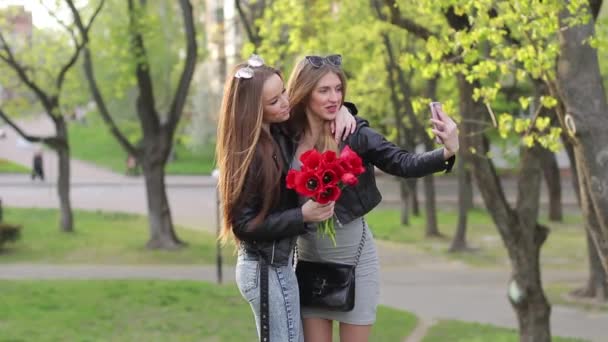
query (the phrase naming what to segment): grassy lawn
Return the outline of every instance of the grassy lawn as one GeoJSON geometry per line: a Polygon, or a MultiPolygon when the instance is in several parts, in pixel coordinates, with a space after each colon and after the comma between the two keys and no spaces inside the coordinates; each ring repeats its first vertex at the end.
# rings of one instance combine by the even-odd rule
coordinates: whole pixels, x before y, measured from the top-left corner
{"type": "MultiPolygon", "coordinates": [[[[187,281],[137,281],[1,281],[2,295],[0,299],[0,326],[2,330],[0,341],[198,341],[256,341],[256,336],[254,319],[249,306],[242,298],[234,285],[217,286],[213,284],[187,281]]],[[[371,341],[402,341],[411,331],[417,322],[415,316],[406,312],[380,307],[377,322],[372,331],[371,341]]]]}
{"type": "MultiPolygon", "coordinates": [[[[490,216],[484,210],[478,209],[473,210],[469,213],[468,220],[467,240],[468,244],[477,249],[470,253],[449,253],[451,238],[455,233],[457,221],[457,211],[443,211],[438,213],[439,230],[447,237],[428,239],[424,239],[425,223],[425,217],[411,217],[410,226],[401,226],[400,221],[400,214],[398,210],[386,209],[376,209],[366,216],[376,238],[404,243],[431,253],[461,260],[469,264],[479,266],[498,266],[509,265],[506,250],[490,216]]],[[[544,267],[564,269],[579,269],[587,263],[586,244],[580,215],[566,215],[563,223],[546,222],[546,218],[540,220],[552,230],[542,250],[541,261],[544,267]]]]}
{"type": "MultiPolygon", "coordinates": [[[[421,342],[443,342],[447,341],[454,342],[485,342],[489,341],[496,342],[519,342],[519,336],[517,331],[510,329],[501,328],[489,325],[448,320],[449,321],[442,321],[431,327],[427,334],[421,342]]],[[[553,337],[552,342],[582,342],[587,340],[568,338],[553,337]]]]}
{"type": "MultiPolygon", "coordinates": [[[[7,223],[19,224],[23,226],[21,237],[16,243],[7,243],[0,255],[0,263],[26,262],[43,263],[120,264],[211,264],[215,262],[216,245],[214,234],[176,227],[178,236],[184,241],[188,243],[187,247],[177,251],[150,251],[144,247],[148,237],[147,219],[143,216],[131,214],[75,211],[75,233],[71,234],[61,233],[58,228],[59,215],[57,210],[45,209],[27,209],[5,208],[4,219],[7,223]]],[[[234,246],[227,246],[222,250],[225,264],[230,265],[235,262],[234,246]]]]}
{"type": "Polygon", "coordinates": [[[19,164],[16,164],[10,161],[0,158],[0,173],[16,173],[25,174],[30,173],[30,169],[26,167],[19,164]]]}
{"type": "MultiPolygon", "coordinates": [[[[69,138],[72,143],[71,147],[72,157],[78,159],[90,162],[109,169],[119,173],[125,173],[126,169],[126,154],[119,144],[100,120],[99,118],[95,118],[91,115],[88,119],[88,125],[84,125],[76,123],[71,123],[69,129],[69,138]]],[[[204,150],[196,153],[179,144],[176,148],[177,160],[173,162],[168,163],[166,170],[168,174],[179,174],[183,175],[192,174],[210,174],[214,167],[214,146],[209,146],[204,150]]],[[[129,135],[129,130],[127,129],[125,134],[129,135]]]]}

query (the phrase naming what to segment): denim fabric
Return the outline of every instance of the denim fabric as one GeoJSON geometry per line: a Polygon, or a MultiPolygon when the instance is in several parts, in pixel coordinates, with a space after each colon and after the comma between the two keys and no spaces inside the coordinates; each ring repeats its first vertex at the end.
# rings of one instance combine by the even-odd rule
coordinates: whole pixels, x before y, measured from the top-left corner
{"type": "MultiPolygon", "coordinates": [[[[276,267],[269,266],[269,290],[270,342],[304,342],[299,301],[299,291],[296,276],[290,259],[288,266],[276,267]]],[[[260,335],[260,266],[259,261],[242,254],[238,255],[236,269],[236,280],[238,288],[242,295],[249,303],[254,314],[258,336],[260,335]]]]}

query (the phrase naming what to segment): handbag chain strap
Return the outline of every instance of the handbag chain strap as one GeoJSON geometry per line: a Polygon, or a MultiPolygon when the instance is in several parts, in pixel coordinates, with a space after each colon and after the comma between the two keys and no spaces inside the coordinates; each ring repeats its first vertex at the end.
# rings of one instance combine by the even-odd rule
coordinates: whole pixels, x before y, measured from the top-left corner
{"type": "MultiPolygon", "coordinates": [[[[361,220],[363,225],[361,241],[360,242],[355,260],[354,266],[356,267],[358,264],[363,248],[365,244],[366,236],[366,231],[367,225],[364,218],[362,216],[361,220]]],[[[292,266],[294,269],[297,267],[297,263],[299,258],[299,253],[297,243],[294,248],[294,257],[292,261],[292,266]]]]}
{"type": "Polygon", "coordinates": [[[363,226],[362,233],[361,241],[360,242],[355,260],[354,266],[356,267],[357,266],[365,243],[366,237],[366,231],[367,225],[364,218],[363,217],[361,218],[363,226]]]}

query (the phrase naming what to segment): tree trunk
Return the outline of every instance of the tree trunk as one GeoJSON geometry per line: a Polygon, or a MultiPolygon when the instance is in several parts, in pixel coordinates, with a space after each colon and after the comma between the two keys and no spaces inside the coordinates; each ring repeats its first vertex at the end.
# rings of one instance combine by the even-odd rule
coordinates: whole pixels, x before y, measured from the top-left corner
{"type": "Polygon", "coordinates": [[[516,235],[507,240],[507,246],[513,268],[513,281],[519,285],[523,295],[518,300],[514,292],[510,292],[509,300],[517,313],[520,335],[520,341],[524,342],[551,341],[550,324],[550,316],[551,308],[543,291],[540,267],[540,250],[548,235],[549,229],[537,223],[540,204],[540,187],[542,175],[541,156],[542,147],[537,146],[530,148],[526,148],[522,150],[521,169],[518,181],[518,195],[515,221],[520,227],[521,241],[516,235]]]}
{"type": "MultiPolygon", "coordinates": [[[[566,110],[558,114],[562,127],[572,136],[579,177],[581,188],[586,190],[586,194],[581,192],[582,203],[588,200],[593,209],[598,221],[597,227],[591,227],[591,235],[594,241],[604,268],[608,273],[608,136],[605,132],[607,128],[608,118],[608,105],[600,72],[597,51],[586,42],[595,35],[595,21],[591,20],[585,24],[574,26],[564,30],[559,30],[560,50],[557,67],[557,87],[553,84],[549,84],[553,95],[561,98],[566,110]]],[[[566,27],[571,14],[566,7],[560,14],[560,25],[566,27]]]]}
{"type": "Polygon", "coordinates": [[[399,181],[400,188],[401,206],[401,224],[407,226],[410,224],[409,217],[409,212],[410,208],[409,201],[410,200],[409,189],[405,179],[400,178],[399,181]]]}
{"type": "Polygon", "coordinates": [[[424,176],[423,181],[425,193],[425,200],[426,222],[425,237],[440,237],[444,236],[439,231],[437,223],[436,204],[434,182],[434,177],[431,173],[431,175],[424,176]]]}
{"type": "Polygon", "coordinates": [[[64,232],[73,232],[73,216],[70,197],[70,154],[66,124],[63,118],[60,117],[55,120],[55,125],[57,137],[64,142],[57,146],[53,146],[58,157],[58,188],[57,188],[60,206],[60,229],[64,232]]]}
{"type": "Polygon", "coordinates": [[[483,104],[472,99],[474,85],[467,82],[463,75],[458,75],[458,88],[460,92],[460,112],[463,118],[460,132],[463,138],[462,153],[470,164],[481,195],[507,250],[512,266],[512,278],[509,288],[509,299],[516,313],[519,324],[520,342],[550,342],[550,315],[551,309],[542,289],[539,258],[540,249],[548,234],[547,228],[537,224],[540,192],[541,167],[538,157],[531,148],[524,150],[521,161],[522,170],[519,178],[517,208],[512,208],[508,202],[492,161],[486,155],[488,147],[482,132],[486,129],[488,120],[487,112],[483,104]]]}
{"type": "Polygon", "coordinates": [[[608,279],[604,270],[601,264],[601,261],[598,254],[591,236],[587,230],[586,234],[587,238],[587,245],[589,264],[589,277],[585,286],[579,289],[575,289],[570,294],[577,297],[590,298],[594,298],[599,302],[605,302],[608,298],[608,279]]]}
{"type": "MultiPolygon", "coordinates": [[[[590,233],[592,225],[598,225],[596,216],[588,216],[584,215],[584,221],[587,240],[587,247],[589,262],[589,277],[585,286],[581,288],[572,291],[571,295],[578,297],[593,298],[599,301],[604,301],[608,300],[608,279],[606,275],[606,270],[602,267],[602,263],[590,233]]],[[[564,137],[562,140],[569,158],[571,173],[572,183],[579,205],[582,211],[581,191],[578,179],[578,174],[576,161],[573,147],[568,138],[564,137]]],[[[586,212],[592,209],[587,207],[586,212]]]]}
{"type": "Polygon", "coordinates": [[[431,175],[424,176],[423,181],[425,193],[425,202],[426,232],[435,232],[440,235],[437,224],[436,204],[435,193],[434,181],[434,177],[431,173],[431,175]]]}
{"type": "Polygon", "coordinates": [[[185,244],[180,241],[175,233],[172,221],[171,213],[167,197],[165,183],[164,163],[160,162],[153,162],[154,158],[146,158],[143,163],[142,168],[144,174],[147,194],[148,212],[150,231],[150,239],[147,243],[147,247],[151,249],[176,249],[181,247],[185,244]]]}
{"type": "Polygon", "coordinates": [[[533,231],[537,232],[539,239],[529,246],[532,250],[529,250],[527,245],[524,253],[518,254],[514,261],[512,257],[513,273],[513,277],[510,284],[509,299],[517,314],[520,338],[521,342],[551,342],[550,320],[551,308],[549,303],[546,298],[542,287],[539,258],[540,254],[540,248],[547,233],[547,228],[537,225],[535,228],[531,227],[533,231]],[[516,291],[510,290],[518,288],[521,293],[521,297],[516,297],[516,291]]]}
{"type": "Polygon", "coordinates": [[[572,185],[580,208],[581,203],[580,192],[580,188],[578,180],[578,174],[575,155],[574,154],[574,149],[571,143],[567,137],[562,136],[562,141],[568,157],[570,165],[571,179],[572,185]]]}
{"type": "Polygon", "coordinates": [[[420,216],[420,208],[417,190],[417,185],[418,183],[416,178],[410,178],[406,180],[410,191],[411,201],[412,211],[412,215],[418,217],[420,216]]]}
{"type": "Polygon", "coordinates": [[[541,158],[543,161],[543,172],[547,187],[549,200],[549,221],[560,222],[563,220],[562,209],[561,180],[560,172],[555,154],[547,149],[543,148],[541,152],[541,158]]]}
{"type": "Polygon", "coordinates": [[[467,162],[466,162],[463,157],[463,163],[464,163],[463,167],[465,187],[465,194],[464,192],[466,206],[468,210],[474,209],[475,207],[473,199],[473,185],[471,171],[468,166],[467,162]]]}
{"type": "MultiPolygon", "coordinates": [[[[435,175],[431,174],[424,177],[423,180],[425,195],[426,230],[426,234],[433,233],[437,235],[441,235],[437,223],[436,196],[434,182],[434,176],[435,175]]],[[[426,150],[429,151],[433,149],[432,141],[428,140],[430,141],[425,142],[426,150]]]]}
{"type": "Polygon", "coordinates": [[[467,188],[464,161],[461,152],[457,157],[457,161],[458,189],[458,223],[456,231],[449,250],[451,252],[458,252],[467,250],[466,234],[467,222],[467,215],[469,208],[467,193],[471,188],[467,188]]]}

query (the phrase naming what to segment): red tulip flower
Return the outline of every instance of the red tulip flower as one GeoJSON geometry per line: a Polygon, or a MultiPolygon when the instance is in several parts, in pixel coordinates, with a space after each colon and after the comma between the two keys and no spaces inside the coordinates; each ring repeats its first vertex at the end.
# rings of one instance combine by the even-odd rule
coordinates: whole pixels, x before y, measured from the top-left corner
{"type": "MultiPolygon", "coordinates": [[[[349,186],[355,186],[359,183],[357,176],[366,171],[360,156],[347,146],[341,151],[339,158],[334,151],[326,151],[321,154],[316,149],[312,149],[303,153],[300,157],[300,160],[302,165],[301,170],[289,170],[286,177],[286,188],[295,190],[299,195],[311,198],[320,204],[324,204],[338,200],[344,187],[349,186]]],[[[318,229],[323,233],[330,237],[335,246],[336,244],[333,217],[327,220],[319,223],[318,229]]]]}
{"type": "Polygon", "coordinates": [[[336,201],[340,196],[341,192],[340,188],[336,186],[331,185],[326,187],[322,188],[322,190],[316,194],[315,199],[319,204],[324,204],[328,203],[332,201],[336,201]]]}
{"type": "Polygon", "coordinates": [[[355,186],[357,183],[358,185],[358,179],[354,174],[350,173],[344,173],[341,178],[341,182],[347,186],[355,186]]]}
{"type": "Polygon", "coordinates": [[[302,165],[302,171],[311,170],[315,170],[318,168],[321,163],[322,157],[320,153],[315,149],[312,149],[305,152],[300,156],[300,160],[302,165]]]}

